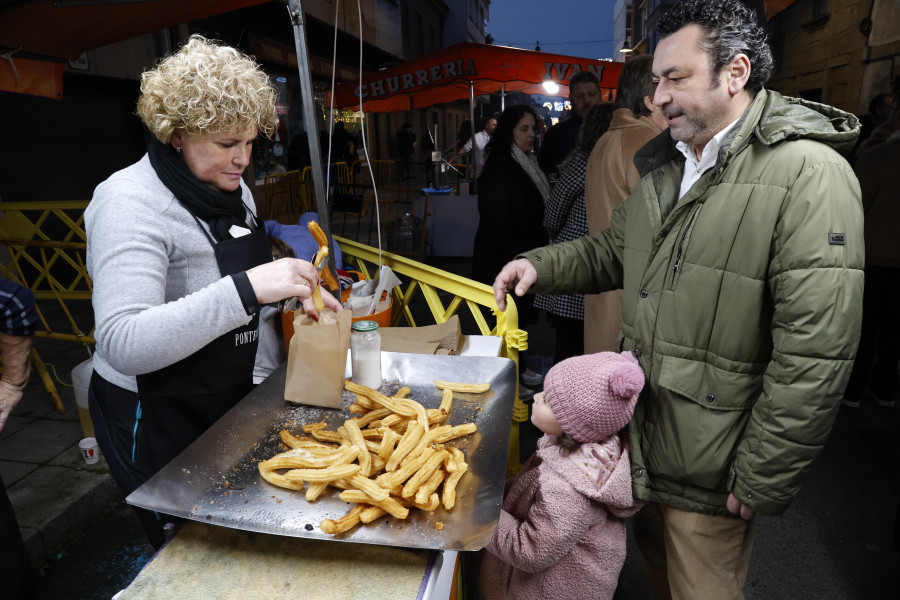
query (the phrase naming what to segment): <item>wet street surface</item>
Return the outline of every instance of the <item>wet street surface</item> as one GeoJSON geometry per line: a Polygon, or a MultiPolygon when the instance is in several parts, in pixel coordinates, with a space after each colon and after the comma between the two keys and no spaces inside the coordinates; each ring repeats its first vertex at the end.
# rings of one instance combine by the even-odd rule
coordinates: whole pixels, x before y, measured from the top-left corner
{"type": "Polygon", "coordinates": [[[93,522],[89,530],[75,536],[46,563],[39,574],[37,600],[109,600],[132,581],[154,554],[152,546],[147,542],[142,529],[131,508],[122,501],[109,508],[93,522]]]}

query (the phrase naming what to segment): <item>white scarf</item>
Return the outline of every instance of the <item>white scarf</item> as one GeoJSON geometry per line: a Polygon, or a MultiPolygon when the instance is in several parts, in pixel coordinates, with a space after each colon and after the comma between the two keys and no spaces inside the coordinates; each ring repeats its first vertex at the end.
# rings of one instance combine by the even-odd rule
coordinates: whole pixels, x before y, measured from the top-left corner
{"type": "Polygon", "coordinates": [[[549,183],[544,173],[540,167],[534,154],[530,152],[526,155],[514,142],[512,145],[512,155],[515,160],[525,171],[531,179],[541,194],[544,203],[547,202],[551,194],[549,183]]]}

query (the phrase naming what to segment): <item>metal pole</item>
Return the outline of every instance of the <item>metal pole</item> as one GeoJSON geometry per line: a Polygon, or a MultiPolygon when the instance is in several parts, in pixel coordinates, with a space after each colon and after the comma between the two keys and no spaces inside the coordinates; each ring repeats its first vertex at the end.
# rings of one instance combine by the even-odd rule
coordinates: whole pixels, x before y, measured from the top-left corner
{"type": "MultiPolygon", "coordinates": [[[[311,163],[311,170],[319,224],[326,236],[329,244],[328,268],[336,277],[336,271],[332,237],[326,195],[326,190],[321,160],[321,156],[311,76],[303,15],[300,0],[289,0],[288,9],[294,32],[295,48],[297,56],[302,102],[303,117],[310,151],[311,163]]],[[[331,291],[340,300],[340,289],[331,291]]],[[[298,257],[307,260],[311,257],[298,257]]]]}
{"type": "Polygon", "coordinates": [[[470,119],[472,135],[471,134],[472,147],[473,167],[470,182],[470,189],[469,193],[473,194],[477,193],[475,172],[477,171],[478,161],[478,154],[475,141],[476,129],[474,115],[474,81],[469,81],[470,91],[470,119]]]}
{"type": "Polygon", "coordinates": [[[501,114],[505,109],[505,83],[501,81],[501,114]]]}

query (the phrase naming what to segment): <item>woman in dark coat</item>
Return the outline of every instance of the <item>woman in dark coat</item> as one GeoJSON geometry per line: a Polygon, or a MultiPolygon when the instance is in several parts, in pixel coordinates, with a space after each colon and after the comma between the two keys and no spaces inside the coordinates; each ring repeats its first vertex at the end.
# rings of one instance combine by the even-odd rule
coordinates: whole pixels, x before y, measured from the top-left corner
{"type": "MultiPolygon", "coordinates": [[[[546,206],[544,224],[553,244],[569,241],[589,234],[585,203],[585,175],[589,157],[596,142],[609,128],[615,107],[610,102],[602,102],[591,108],[584,117],[576,139],[575,147],[569,155],[559,166],[560,175],[546,206]]],[[[584,326],[585,300],[583,294],[567,294],[563,295],[535,295],[535,306],[539,309],[546,310],[556,333],[554,364],[571,357],[584,354],[584,326]]]]}
{"type": "MultiPolygon", "coordinates": [[[[502,267],[520,253],[549,243],[547,233],[543,226],[544,206],[550,195],[549,184],[533,153],[537,127],[537,116],[531,107],[518,105],[507,108],[502,114],[496,130],[486,148],[487,159],[481,176],[478,180],[478,203],[480,220],[474,241],[472,279],[491,285],[502,267]]],[[[529,295],[515,299],[521,325],[536,322],[537,311],[533,306],[533,296],[529,295]]]]}

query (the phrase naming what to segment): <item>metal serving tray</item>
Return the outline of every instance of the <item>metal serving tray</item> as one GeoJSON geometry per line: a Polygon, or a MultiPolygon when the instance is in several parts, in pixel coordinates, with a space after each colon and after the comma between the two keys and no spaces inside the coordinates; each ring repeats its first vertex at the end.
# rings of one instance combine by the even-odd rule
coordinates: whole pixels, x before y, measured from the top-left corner
{"type": "Polygon", "coordinates": [[[445,356],[383,352],[382,367],[386,391],[392,392],[404,384],[412,389],[410,396],[429,408],[438,408],[442,393],[432,385],[435,379],[469,383],[490,382],[491,391],[481,394],[456,394],[448,423],[454,425],[474,420],[479,432],[455,442],[466,453],[469,470],[458,483],[456,505],[450,512],[441,507],[431,514],[414,508],[405,521],[387,515],[373,523],[360,525],[346,533],[335,536],[323,533],[319,528],[320,520],[341,517],[353,506],[339,499],[337,489],[310,504],[301,493],[271,485],[260,477],[257,463],[287,450],[278,437],[283,428],[302,435],[301,425],[324,421],[332,431],[352,416],[346,409],[353,396],[344,391],[343,410],[294,405],[283,400],[286,362],[183,452],[127,498],[128,504],[180,517],[231,528],[289,536],[417,548],[457,550],[477,550],[488,544],[499,517],[502,499],[515,388],[515,364],[506,358],[445,356]],[[443,530],[436,530],[436,523],[443,522],[443,530]]]}

